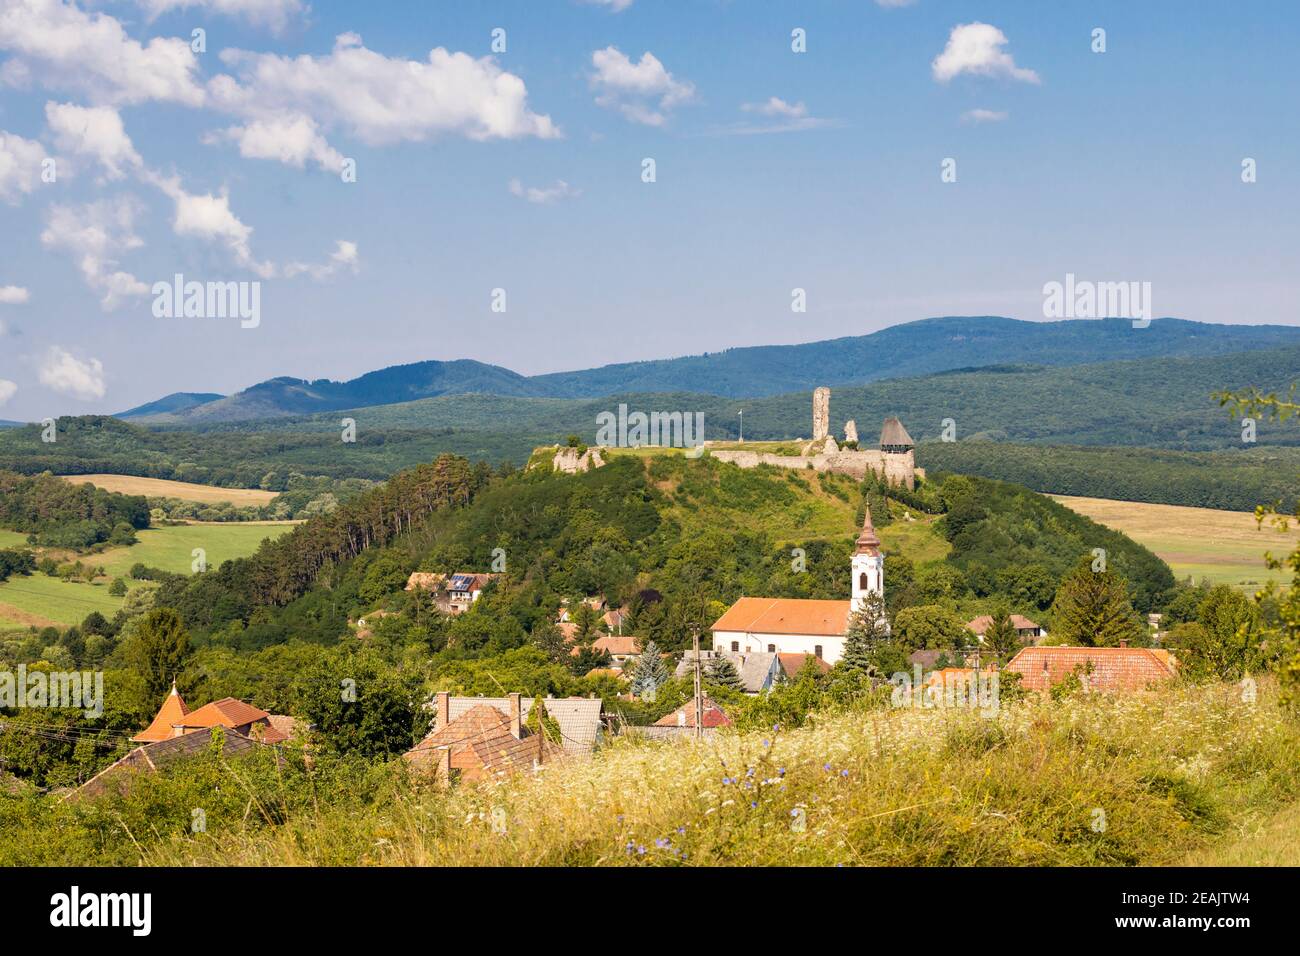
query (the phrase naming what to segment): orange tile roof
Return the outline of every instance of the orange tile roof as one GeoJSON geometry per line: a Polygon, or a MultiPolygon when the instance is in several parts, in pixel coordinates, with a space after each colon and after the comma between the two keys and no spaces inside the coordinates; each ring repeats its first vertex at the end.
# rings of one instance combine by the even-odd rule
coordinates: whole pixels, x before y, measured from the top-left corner
{"type": "Polygon", "coordinates": [[[726,613],[713,624],[712,631],[833,636],[845,635],[852,602],[846,600],[781,599],[746,597],[736,601],[726,613]]]}
{"type": "Polygon", "coordinates": [[[220,726],[230,728],[242,726],[270,717],[267,712],[234,698],[228,697],[206,704],[173,723],[182,725],[186,729],[220,726]]]}
{"type": "Polygon", "coordinates": [[[131,739],[136,742],[155,742],[169,739],[174,736],[173,725],[182,721],[190,711],[174,684],[154,719],[145,730],[131,739]]]}
{"type": "Polygon", "coordinates": [[[1177,674],[1178,661],[1167,651],[1161,649],[1112,647],[1036,646],[1023,648],[1007,665],[1007,670],[1021,673],[1021,685],[1027,690],[1043,690],[1065,679],[1078,669],[1083,670],[1092,664],[1092,672],[1088,677],[1088,686],[1095,690],[1139,690],[1154,682],[1170,679],[1177,674]]]}
{"type": "Polygon", "coordinates": [[[593,642],[593,648],[597,651],[606,651],[613,655],[635,655],[639,653],[638,646],[638,639],[631,635],[620,635],[616,636],[604,636],[593,642]]]}

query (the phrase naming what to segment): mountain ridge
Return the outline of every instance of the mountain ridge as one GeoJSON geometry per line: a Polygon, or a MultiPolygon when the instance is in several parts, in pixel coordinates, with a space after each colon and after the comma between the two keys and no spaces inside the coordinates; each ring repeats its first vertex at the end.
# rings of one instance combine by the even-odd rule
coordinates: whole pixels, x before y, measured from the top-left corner
{"type": "Polygon", "coordinates": [[[503,367],[468,359],[423,361],[378,369],[344,382],[277,377],[210,401],[164,407],[168,402],[194,393],[177,393],[119,415],[145,423],[198,425],[277,418],[394,404],[444,396],[477,394],[519,398],[592,398],[639,392],[686,392],[729,398],[758,398],[806,390],[819,386],[862,386],[875,381],[988,368],[1013,372],[1021,366],[1072,366],[1111,360],[1216,355],[1282,345],[1300,345],[1300,327],[1272,325],[1222,325],[1170,318],[1155,319],[1147,328],[1135,329],[1127,319],[1030,322],[994,316],[925,318],[867,334],[793,345],[746,346],[710,353],[602,366],[590,369],[525,376],[503,367]]]}

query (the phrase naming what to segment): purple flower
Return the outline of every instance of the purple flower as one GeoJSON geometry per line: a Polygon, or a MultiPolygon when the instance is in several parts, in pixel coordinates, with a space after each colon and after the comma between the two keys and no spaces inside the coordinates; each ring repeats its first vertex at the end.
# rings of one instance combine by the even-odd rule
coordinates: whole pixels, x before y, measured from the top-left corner
{"type": "Polygon", "coordinates": [[[757,808],[758,805],[756,801],[752,801],[751,804],[751,808],[757,808]]]}
{"type": "Polygon", "coordinates": [[[768,748],[766,747],[770,747],[770,742],[768,739],[764,739],[762,742],[763,747],[768,748]]]}
{"type": "Polygon", "coordinates": [[[845,769],[841,771],[841,777],[848,777],[849,773],[850,772],[846,769],[845,769]]]}
{"type": "Polygon", "coordinates": [[[784,767],[776,769],[779,776],[784,776],[785,772],[786,772],[784,767]]]}
{"type": "Polygon", "coordinates": [[[826,763],[825,765],[824,763],[824,770],[828,772],[832,770],[832,767],[830,763],[826,763]]]}

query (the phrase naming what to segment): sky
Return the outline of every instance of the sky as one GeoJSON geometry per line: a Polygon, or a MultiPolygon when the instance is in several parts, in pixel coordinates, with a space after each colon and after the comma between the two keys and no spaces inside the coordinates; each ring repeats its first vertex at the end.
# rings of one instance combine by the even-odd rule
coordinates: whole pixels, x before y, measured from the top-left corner
{"type": "Polygon", "coordinates": [[[1152,313],[1210,322],[1299,324],[1300,130],[1296,115],[1300,5],[1289,2],[947,2],[936,0],[520,0],[513,2],[223,0],[0,0],[0,419],[121,411],[175,391],[228,393],[277,375],[344,380],[390,364],[468,357],[530,374],[757,345],[825,340],[939,315],[1001,315],[1043,321],[1045,283],[1079,280],[1150,282],[1152,313]],[[200,284],[238,282],[257,318],[183,314],[160,291],[178,275],[200,284]]]}

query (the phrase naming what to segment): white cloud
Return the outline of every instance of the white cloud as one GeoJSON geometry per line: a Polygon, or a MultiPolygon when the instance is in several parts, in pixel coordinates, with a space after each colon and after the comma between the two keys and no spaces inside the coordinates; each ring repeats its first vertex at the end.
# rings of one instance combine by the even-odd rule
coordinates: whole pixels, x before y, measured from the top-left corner
{"type": "Polygon", "coordinates": [[[0,406],[4,405],[16,394],[18,387],[15,383],[9,380],[0,379],[0,406]]]}
{"type": "MultiPolygon", "coordinates": [[[[278,136],[252,134],[248,148],[271,154],[284,153],[290,161],[334,155],[323,139],[307,137],[309,147],[282,145],[292,130],[302,139],[309,131],[342,128],[371,146],[422,141],[439,134],[463,136],[472,140],[507,139],[526,137],[553,138],[561,135],[549,116],[532,113],[527,106],[527,91],[522,78],[502,70],[491,57],[477,58],[435,47],[425,61],[390,58],[366,48],[356,34],[342,34],[329,55],[288,57],[230,49],[221,51],[221,60],[237,74],[215,76],[207,88],[216,107],[249,120],[271,124],[266,130],[278,129],[278,136]],[[312,126],[298,123],[305,116],[312,126]]],[[[246,130],[226,131],[245,148],[246,130]]]]}
{"type": "Polygon", "coordinates": [[[1009,113],[1004,111],[995,111],[981,108],[977,108],[964,112],[961,117],[963,122],[976,124],[1005,121],[1009,117],[1009,113]]]}
{"type": "Polygon", "coordinates": [[[156,37],[143,44],[129,37],[118,20],[104,13],[88,13],[63,0],[0,0],[0,48],[13,54],[13,66],[6,65],[5,79],[18,82],[34,75],[51,87],[82,90],[97,102],[115,104],[165,101],[197,106],[204,102],[204,90],[196,81],[198,62],[187,39],[156,37]]]}
{"type": "Polygon", "coordinates": [[[54,346],[49,349],[39,369],[39,382],[52,390],[86,400],[103,398],[106,392],[103,375],[103,364],[96,358],[81,361],[59,346],[54,346]]]}
{"type": "Polygon", "coordinates": [[[20,304],[28,302],[30,298],[29,292],[26,288],[12,285],[0,286],[0,304],[20,304]]]}
{"type": "Polygon", "coordinates": [[[359,266],[358,247],[355,242],[337,240],[336,249],[325,264],[289,263],[284,270],[285,277],[294,277],[300,274],[307,274],[318,281],[323,280],[345,269],[355,274],[359,266]]]}
{"type": "Polygon", "coordinates": [[[581,194],[581,190],[572,187],[566,182],[562,180],[557,180],[549,187],[525,187],[517,177],[509,181],[508,188],[512,195],[523,198],[532,203],[543,204],[550,204],[563,199],[575,198],[581,194]]]}
{"type": "Polygon", "coordinates": [[[789,118],[801,118],[807,116],[807,109],[803,102],[791,104],[777,97],[773,96],[763,103],[748,103],[741,106],[742,111],[755,113],[766,116],[777,116],[789,118]]]}
{"type": "Polygon", "coordinates": [[[282,33],[291,23],[304,17],[309,8],[300,0],[137,0],[138,5],[143,8],[151,21],[161,15],[174,10],[196,7],[219,14],[245,20],[252,25],[267,28],[276,34],[282,33]]]}
{"type": "Polygon", "coordinates": [[[0,200],[16,205],[22,197],[32,192],[40,182],[41,164],[47,155],[40,143],[0,130],[0,200]]]}
{"type": "Polygon", "coordinates": [[[586,4],[602,6],[609,8],[611,12],[621,12],[629,8],[633,4],[634,0],[583,0],[586,4]]]}
{"type": "Polygon", "coordinates": [[[80,206],[52,205],[47,214],[47,225],[41,236],[42,243],[48,248],[64,251],[72,255],[89,286],[102,295],[100,307],[111,311],[129,298],[148,295],[149,287],[129,273],[116,269],[118,252],[139,248],[143,243],[134,233],[134,219],[139,205],[127,196],[114,200],[103,200],[80,206]]]}
{"type": "Polygon", "coordinates": [[[938,82],[945,83],[964,73],[989,77],[1003,77],[1038,84],[1041,80],[1035,71],[1017,66],[1012,56],[1004,50],[1008,40],[1001,30],[989,24],[975,22],[954,27],[943,51],[932,62],[933,77],[938,82]]]}
{"type": "Polygon", "coordinates": [[[262,278],[272,278],[275,272],[275,266],[268,262],[258,262],[252,254],[250,241],[253,229],[241,221],[230,209],[228,194],[223,190],[219,195],[190,193],[184,189],[178,177],[164,177],[149,172],[145,177],[174,201],[173,231],[178,235],[219,242],[227,247],[239,265],[249,269],[262,278]]]}
{"type": "Polygon", "coordinates": [[[253,121],[245,126],[235,126],[210,136],[206,141],[230,140],[238,144],[240,155],[246,158],[275,160],[301,169],[309,160],[325,170],[336,172],[342,168],[344,157],[330,146],[318,129],[314,120],[304,114],[253,121]]]}
{"type": "Polygon", "coordinates": [[[651,126],[663,126],[673,108],[694,98],[695,90],[691,82],[676,79],[651,52],[644,52],[638,62],[634,63],[613,45],[592,53],[592,62],[596,71],[590,78],[591,87],[597,91],[596,102],[603,107],[616,108],[632,121],[651,126]]]}
{"type": "Polygon", "coordinates": [[[71,153],[93,157],[103,166],[109,179],[121,179],[125,168],[140,168],[142,162],[123,126],[122,120],[116,109],[109,107],[82,107],[69,103],[61,104],[47,102],[45,109],[48,124],[58,148],[71,153]]]}

